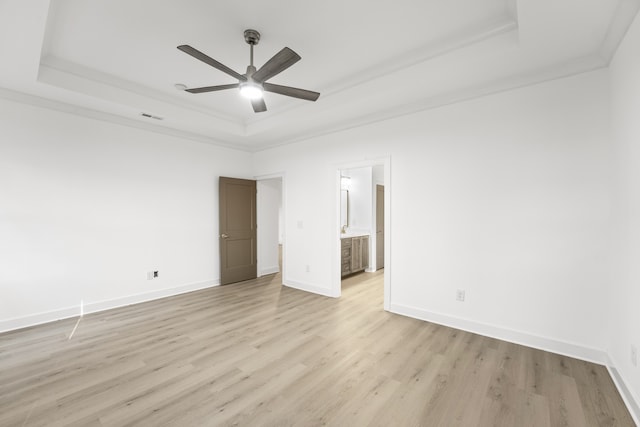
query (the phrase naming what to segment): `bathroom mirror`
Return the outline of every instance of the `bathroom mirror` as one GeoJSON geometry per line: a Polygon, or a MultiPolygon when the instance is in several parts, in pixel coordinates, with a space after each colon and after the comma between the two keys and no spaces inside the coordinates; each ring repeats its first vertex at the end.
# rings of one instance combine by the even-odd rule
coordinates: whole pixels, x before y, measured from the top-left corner
{"type": "Polygon", "coordinates": [[[344,232],[349,225],[349,190],[343,189],[341,191],[340,211],[341,213],[341,224],[340,222],[341,230],[344,232]]]}

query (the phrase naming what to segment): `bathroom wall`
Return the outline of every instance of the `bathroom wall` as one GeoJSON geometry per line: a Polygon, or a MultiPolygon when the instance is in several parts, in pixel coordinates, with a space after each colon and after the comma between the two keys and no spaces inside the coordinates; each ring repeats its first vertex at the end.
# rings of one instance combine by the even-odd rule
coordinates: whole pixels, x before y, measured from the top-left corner
{"type": "Polygon", "coordinates": [[[343,171],[344,175],[350,177],[349,204],[349,211],[350,221],[348,230],[350,234],[355,233],[370,234],[372,231],[372,198],[371,194],[372,176],[372,167],[365,167],[363,168],[351,169],[343,171]]]}

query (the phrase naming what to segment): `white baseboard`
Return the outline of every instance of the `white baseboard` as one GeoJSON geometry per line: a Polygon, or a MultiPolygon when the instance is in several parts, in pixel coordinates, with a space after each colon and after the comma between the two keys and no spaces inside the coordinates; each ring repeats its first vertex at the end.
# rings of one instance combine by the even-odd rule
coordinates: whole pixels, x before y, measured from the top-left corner
{"type": "Polygon", "coordinates": [[[615,363],[610,356],[608,357],[607,368],[612,379],[628,409],[636,425],[640,426],[640,399],[636,398],[627,386],[626,383],[618,370],[615,363]]]}
{"type": "Polygon", "coordinates": [[[640,426],[640,400],[636,398],[627,386],[622,376],[616,367],[615,361],[604,351],[572,343],[564,342],[492,325],[485,324],[457,317],[436,313],[405,305],[392,303],[389,310],[394,313],[486,336],[579,359],[599,364],[605,365],[620,394],[636,424],[640,426]]]}
{"type": "Polygon", "coordinates": [[[325,296],[332,297],[336,296],[332,294],[331,289],[296,281],[287,280],[283,281],[283,285],[296,289],[325,296]]]}
{"type": "Polygon", "coordinates": [[[219,280],[211,280],[209,281],[195,282],[182,285],[176,287],[161,289],[154,291],[115,299],[104,301],[89,303],[85,304],[84,309],[84,314],[92,313],[139,303],[167,297],[181,294],[216,286],[220,284],[219,280]]]}
{"type": "Polygon", "coordinates": [[[161,289],[149,292],[103,301],[85,303],[83,307],[77,306],[11,319],[0,321],[0,333],[73,317],[80,316],[81,311],[85,314],[93,313],[110,309],[153,300],[207,288],[219,285],[219,280],[211,280],[206,281],[190,283],[170,288],[161,289]]]}
{"type": "Polygon", "coordinates": [[[42,313],[35,314],[27,316],[0,321],[0,333],[11,331],[54,321],[79,316],[80,314],[80,307],[75,307],[65,308],[42,313]]]}
{"type": "Polygon", "coordinates": [[[278,266],[274,266],[263,268],[261,268],[257,276],[260,277],[271,274],[277,273],[280,271],[278,266]]]}
{"type": "Polygon", "coordinates": [[[391,303],[390,308],[391,312],[474,333],[481,335],[551,352],[591,362],[603,365],[607,363],[607,355],[605,351],[571,343],[564,342],[550,338],[542,337],[493,325],[486,324],[470,320],[428,311],[414,307],[399,304],[391,303]]]}

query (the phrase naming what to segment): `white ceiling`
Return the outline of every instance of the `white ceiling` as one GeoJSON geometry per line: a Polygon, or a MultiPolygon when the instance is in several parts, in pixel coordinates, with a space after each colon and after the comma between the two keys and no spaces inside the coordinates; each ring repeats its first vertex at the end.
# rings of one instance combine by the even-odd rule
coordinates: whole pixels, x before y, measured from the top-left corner
{"type": "Polygon", "coordinates": [[[607,66],[640,5],[640,0],[365,0],[307,2],[298,0],[246,1],[210,0],[0,0],[0,96],[133,126],[147,128],[205,142],[252,151],[482,95],[607,66]],[[314,103],[270,93],[265,94],[268,111],[256,114],[236,90],[198,94],[175,90],[176,82],[192,87],[236,83],[231,77],[177,50],[176,46],[187,43],[242,74],[249,62],[249,48],[242,35],[246,28],[256,29],[263,35],[254,52],[257,68],[286,45],[302,56],[302,60],[269,81],[321,92],[319,100],[314,103]],[[163,118],[158,120],[141,117],[142,112],[163,118]]]}

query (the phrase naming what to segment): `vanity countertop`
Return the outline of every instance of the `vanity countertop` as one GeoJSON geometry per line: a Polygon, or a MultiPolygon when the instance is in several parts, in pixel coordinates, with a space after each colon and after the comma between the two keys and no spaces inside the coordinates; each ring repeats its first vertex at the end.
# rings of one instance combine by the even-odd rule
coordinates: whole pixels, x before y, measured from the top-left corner
{"type": "Polygon", "coordinates": [[[369,233],[344,233],[346,234],[341,234],[341,239],[350,238],[356,237],[369,236],[369,233]]]}

